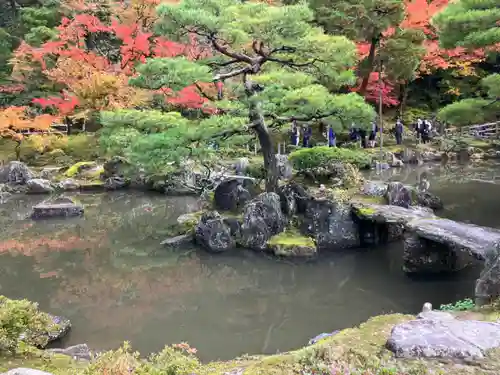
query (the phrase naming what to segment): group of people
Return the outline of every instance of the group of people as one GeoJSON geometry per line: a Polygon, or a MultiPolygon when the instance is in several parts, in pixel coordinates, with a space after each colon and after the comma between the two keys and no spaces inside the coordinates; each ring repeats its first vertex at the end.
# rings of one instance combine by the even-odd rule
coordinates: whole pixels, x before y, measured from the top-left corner
{"type": "Polygon", "coordinates": [[[424,119],[418,118],[415,124],[414,125],[414,129],[417,134],[417,135],[421,140],[423,143],[427,143],[431,140],[431,136],[434,130],[431,121],[424,119]]]}
{"type": "MultiPolygon", "coordinates": [[[[349,131],[349,140],[355,142],[361,142],[362,148],[373,148],[376,144],[376,138],[379,128],[376,121],[372,121],[369,133],[363,128],[358,127],[353,123],[349,131]]],[[[291,128],[291,141],[292,145],[306,147],[310,147],[310,142],[312,135],[312,127],[309,125],[300,126],[294,121],[291,128]]],[[[431,135],[433,131],[432,123],[428,120],[423,120],[419,118],[414,125],[414,129],[419,139],[424,143],[428,143],[431,139],[431,135]]],[[[392,130],[397,144],[401,146],[403,138],[404,126],[402,120],[398,118],[392,130]]],[[[328,126],[322,133],[327,140],[329,147],[336,147],[336,134],[332,126],[328,126]]]]}

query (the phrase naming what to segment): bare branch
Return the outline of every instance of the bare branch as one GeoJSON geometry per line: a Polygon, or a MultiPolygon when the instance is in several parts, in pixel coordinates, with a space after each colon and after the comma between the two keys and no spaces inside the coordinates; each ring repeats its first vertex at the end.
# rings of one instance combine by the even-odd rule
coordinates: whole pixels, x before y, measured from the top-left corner
{"type": "Polygon", "coordinates": [[[209,36],[209,41],[210,39],[211,43],[215,50],[224,55],[236,60],[250,64],[254,64],[256,62],[252,58],[242,53],[238,53],[233,51],[230,51],[227,47],[220,44],[218,39],[214,36],[209,36]]]}
{"type": "Polygon", "coordinates": [[[276,58],[271,57],[267,57],[267,60],[270,61],[278,63],[284,65],[292,67],[304,67],[314,65],[314,63],[319,61],[318,59],[314,59],[311,61],[304,63],[297,63],[292,60],[283,60],[276,58]]]}
{"type": "Polygon", "coordinates": [[[316,114],[311,116],[295,116],[285,117],[277,116],[273,114],[265,114],[264,117],[272,118],[274,120],[279,123],[284,123],[294,121],[304,122],[308,122],[322,119],[327,117],[334,116],[341,117],[341,111],[337,110],[333,110],[328,112],[320,114],[316,114]]]}
{"type": "Polygon", "coordinates": [[[250,66],[245,66],[245,67],[238,69],[230,71],[231,72],[217,74],[213,77],[213,81],[219,81],[223,80],[240,75],[248,73],[252,71],[252,67],[250,66]]]}

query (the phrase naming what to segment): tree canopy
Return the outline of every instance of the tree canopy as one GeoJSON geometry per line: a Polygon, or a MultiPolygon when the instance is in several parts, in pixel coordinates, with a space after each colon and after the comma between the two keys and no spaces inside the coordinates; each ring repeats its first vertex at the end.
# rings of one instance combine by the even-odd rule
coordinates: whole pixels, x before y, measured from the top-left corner
{"type": "MultiPolygon", "coordinates": [[[[188,85],[219,85],[218,98],[212,97],[207,106],[212,108],[215,115],[198,123],[194,138],[192,132],[180,133],[173,128],[165,129],[161,137],[163,145],[156,143],[158,148],[167,147],[171,141],[177,143],[180,137],[184,137],[184,146],[191,148],[194,142],[208,142],[215,138],[226,140],[230,137],[254,133],[258,137],[264,157],[265,168],[268,172],[267,187],[270,191],[276,188],[277,178],[275,157],[270,131],[288,125],[292,122],[313,124],[320,119],[339,129],[345,129],[354,123],[367,128],[375,116],[374,110],[357,93],[335,94],[335,90],[351,85],[356,81],[352,68],[356,62],[356,45],[344,36],[326,35],[321,28],[312,25],[313,13],[306,3],[286,6],[275,6],[264,3],[252,2],[236,3],[230,0],[185,0],[177,4],[163,4],[158,7],[159,20],[156,31],[171,40],[183,43],[194,37],[198,44],[208,49],[207,57],[194,61],[181,57],[148,59],[145,64],[137,68],[138,75],[130,80],[132,85],[156,90],[166,87],[173,90],[181,90],[188,85]]],[[[112,122],[103,117],[105,127],[112,122]]],[[[159,136],[149,134],[144,137],[154,137],[159,140],[159,136]]]]}
{"type": "MultiPolygon", "coordinates": [[[[499,51],[498,46],[500,42],[500,29],[499,25],[500,15],[500,9],[496,0],[460,0],[451,4],[443,11],[434,17],[433,21],[439,32],[440,42],[444,48],[462,47],[470,49],[482,47],[490,51],[493,56],[497,56],[499,51]]],[[[497,119],[500,112],[500,74],[494,74],[482,79],[483,91],[479,93],[478,98],[470,98],[453,103],[441,109],[438,115],[441,120],[446,121],[454,125],[463,125],[477,123],[497,119]]]]}

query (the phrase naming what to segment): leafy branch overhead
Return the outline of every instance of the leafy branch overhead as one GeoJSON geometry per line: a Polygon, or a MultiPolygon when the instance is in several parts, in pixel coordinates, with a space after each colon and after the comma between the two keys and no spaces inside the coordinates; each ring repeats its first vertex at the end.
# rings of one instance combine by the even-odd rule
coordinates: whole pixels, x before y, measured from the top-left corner
{"type": "Polygon", "coordinates": [[[307,121],[314,118],[329,117],[338,121],[338,114],[348,124],[353,121],[361,123],[368,122],[373,114],[368,107],[364,107],[360,97],[349,95],[347,101],[357,109],[352,117],[345,99],[336,105],[339,97],[330,94],[322,84],[335,89],[356,82],[352,68],[356,62],[356,49],[354,43],[341,36],[331,36],[324,34],[321,28],[311,26],[312,12],[305,4],[281,7],[275,7],[261,3],[235,3],[231,1],[211,1],[189,0],[176,4],[163,4],[158,8],[159,18],[158,31],[174,41],[185,42],[195,34],[198,43],[211,50],[211,57],[193,62],[183,58],[165,59],[151,59],[137,69],[140,76],[132,79],[131,83],[139,87],[156,89],[167,87],[177,90],[193,84],[223,82],[226,100],[215,104],[222,111],[243,115],[249,103],[245,98],[245,87],[242,79],[249,76],[260,88],[254,99],[261,101],[265,117],[285,122],[295,118],[307,121]]]}
{"type": "MultiPolygon", "coordinates": [[[[433,21],[439,31],[440,43],[445,47],[464,47],[469,49],[483,47],[497,54],[500,43],[500,9],[496,0],[487,0],[479,2],[472,0],[461,0],[449,5],[445,10],[434,17],[433,21]]],[[[441,120],[450,122],[457,125],[473,124],[497,119],[500,112],[500,74],[496,73],[486,77],[481,82],[484,89],[477,98],[469,98],[450,104],[439,111],[438,116],[441,120]]]]}

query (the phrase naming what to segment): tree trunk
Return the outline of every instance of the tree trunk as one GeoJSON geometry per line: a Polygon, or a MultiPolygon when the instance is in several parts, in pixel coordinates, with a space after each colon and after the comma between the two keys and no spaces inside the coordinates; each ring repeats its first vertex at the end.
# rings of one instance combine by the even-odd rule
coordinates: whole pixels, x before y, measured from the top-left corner
{"type": "Polygon", "coordinates": [[[245,83],[247,94],[250,100],[249,113],[249,119],[258,137],[264,160],[264,169],[266,172],[266,181],[265,183],[267,192],[276,192],[278,187],[278,179],[279,181],[278,171],[274,149],[270,134],[265,122],[260,102],[253,99],[252,97],[256,94],[256,87],[250,82],[245,83]]]}
{"type": "Polygon", "coordinates": [[[403,116],[406,105],[406,103],[408,95],[408,85],[406,84],[400,84],[400,93],[399,97],[400,103],[400,107],[399,109],[401,119],[403,116]]]}
{"type": "Polygon", "coordinates": [[[374,67],[376,47],[379,42],[380,38],[380,35],[376,35],[378,36],[373,37],[371,41],[370,47],[369,54],[367,58],[367,65],[366,63],[367,69],[363,73],[363,79],[360,88],[358,92],[360,95],[364,95],[366,91],[369,81],[370,75],[372,72],[374,67]]]}

